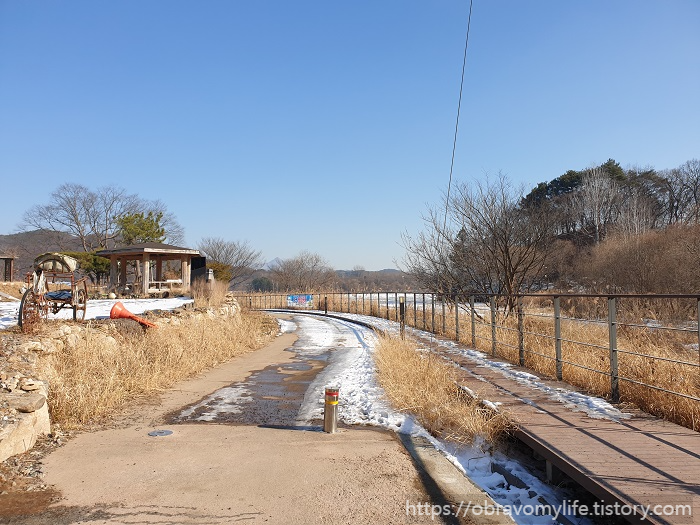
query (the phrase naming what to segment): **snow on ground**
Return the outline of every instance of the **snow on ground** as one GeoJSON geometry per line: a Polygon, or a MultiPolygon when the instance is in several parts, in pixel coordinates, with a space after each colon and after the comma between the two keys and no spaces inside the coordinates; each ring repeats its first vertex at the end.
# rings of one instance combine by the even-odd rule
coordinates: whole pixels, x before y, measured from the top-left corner
{"type": "MultiPolygon", "coordinates": [[[[518,462],[477,443],[469,448],[435,439],[411,417],[397,412],[388,405],[376,378],[373,357],[377,341],[376,334],[370,329],[338,321],[346,326],[356,337],[356,342],[348,340],[347,351],[333,353],[334,357],[308,389],[300,415],[300,423],[323,418],[323,395],[325,386],[336,386],[340,388],[339,405],[339,419],[347,424],[376,425],[401,433],[425,437],[466,475],[481,488],[519,524],[532,525],[566,523],[554,515],[560,512],[572,522],[584,525],[591,524],[589,520],[562,512],[566,507],[563,502],[571,502],[576,498],[564,490],[545,484],[518,462]],[[509,484],[502,474],[492,471],[493,463],[520,479],[527,485],[522,489],[509,484]],[[543,507],[549,505],[550,514],[537,515],[535,510],[543,507]]],[[[595,418],[600,414],[611,417],[611,408],[604,400],[571,392],[567,396],[561,388],[552,394],[560,401],[570,403],[572,409],[587,407],[595,418]]],[[[398,332],[398,323],[356,314],[343,314],[344,317],[369,323],[385,331],[398,332]]],[[[493,368],[507,375],[513,372],[499,362],[490,362],[483,353],[477,352],[466,356],[484,366],[493,363],[493,368]]],[[[309,332],[309,338],[315,345],[328,336],[315,331],[328,326],[317,321],[318,325],[309,332]]],[[[550,388],[535,380],[537,376],[513,374],[514,380],[529,381],[534,388],[550,388]]],[[[298,331],[303,334],[312,324],[302,320],[311,318],[297,315],[294,320],[301,323],[298,331]]],[[[455,350],[448,343],[445,348],[455,350]]]]}
{"type": "Polygon", "coordinates": [[[287,320],[278,318],[277,320],[280,327],[280,331],[278,335],[285,333],[291,333],[297,330],[297,326],[294,322],[287,320]]]}
{"type": "MultiPolygon", "coordinates": [[[[371,425],[379,426],[398,431],[405,418],[402,414],[392,410],[384,399],[383,391],[376,381],[373,353],[377,340],[375,333],[371,329],[338,320],[335,325],[341,328],[343,336],[343,351],[337,351],[332,353],[326,366],[309,385],[297,418],[299,423],[308,424],[313,420],[323,419],[325,387],[340,387],[338,410],[339,419],[346,424],[371,425]]],[[[307,338],[300,346],[305,348],[307,346],[322,348],[327,344],[328,323],[308,316],[296,316],[295,320],[299,325],[299,332],[307,338]]]]}
{"type": "MultiPolygon", "coordinates": [[[[120,299],[88,300],[87,305],[85,319],[102,319],[109,318],[110,310],[116,302],[122,302],[125,308],[133,314],[138,315],[151,310],[173,310],[187,303],[194,302],[190,297],[176,297],[175,298],[153,299],[120,299]]],[[[0,330],[17,325],[20,301],[2,301],[0,305],[0,330]]],[[[49,314],[49,319],[72,319],[72,309],[66,308],[55,314],[49,314]]]]}

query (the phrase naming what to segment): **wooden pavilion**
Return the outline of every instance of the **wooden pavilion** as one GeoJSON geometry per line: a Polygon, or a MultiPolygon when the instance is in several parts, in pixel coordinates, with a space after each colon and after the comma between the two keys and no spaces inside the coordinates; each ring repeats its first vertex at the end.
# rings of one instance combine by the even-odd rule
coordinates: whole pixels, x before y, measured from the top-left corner
{"type": "Polygon", "coordinates": [[[150,242],[127,246],[120,248],[99,251],[98,255],[110,259],[109,290],[123,292],[127,284],[127,267],[129,262],[136,261],[140,269],[140,278],[135,281],[135,292],[147,296],[154,293],[161,293],[174,285],[180,287],[184,291],[189,290],[193,277],[193,262],[196,269],[204,267],[204,259],[197,250],[160,243],[150,242]],[[164,261],[180,261],[180,279],[174,280],[164,280],[163,265],[164,261]]]}

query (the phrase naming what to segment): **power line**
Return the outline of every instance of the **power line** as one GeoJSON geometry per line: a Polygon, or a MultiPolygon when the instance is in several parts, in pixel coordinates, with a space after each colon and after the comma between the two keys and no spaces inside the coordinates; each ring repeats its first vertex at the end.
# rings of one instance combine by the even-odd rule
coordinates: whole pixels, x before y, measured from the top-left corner
{"type": "Polygon", "coordinates": [[[456,148],[460,117],[464,80],[468,47],[470,29],[473,4],[473,0],[470,1],[467,30],[466,34],[462,67],[460,87],[455,128],[454,135],[449,178],[446,202],[445,203],[445,215],[444,217],[443,232],[446,228],[446,223],[448,211],[453,173],[456,148]]]}

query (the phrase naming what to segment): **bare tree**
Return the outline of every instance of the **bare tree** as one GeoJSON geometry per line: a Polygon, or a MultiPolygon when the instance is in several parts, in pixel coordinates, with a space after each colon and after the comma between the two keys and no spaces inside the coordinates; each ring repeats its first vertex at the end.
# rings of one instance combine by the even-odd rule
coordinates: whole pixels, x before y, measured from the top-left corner
{"type": "Polygon", "coordinates": [[[576,210],[580,214],[583,231],[592,230],[592,234],[595,244],[599,244],[601,237],[605,235],[607,225],[614,221],[617,215],[618,205],[620,198],[620,188],[610,177],[602,166],[588,170],[584,176],[582,182],[572,195],[573,204],[576,210]]]}
{"type": "Polygon", "coordinates": [[[693,224],[700,224],[700,160],[693,159],[676,168],[659,172],[664,183],[663,187],[666,198],[666,221],[669,225],[678,223],[693,224]]]}
{"type": "Polygon", "coordinates": [[[692,224],[700,224],[700,160],[694,159],[685,163],[678,168],[681,180],[683,192],[689,205],[687,213],[685,217],[685,222],[692,224]]]}
{"type": "Polygon", "coordinates": [[[219,237],[206,237],[201,240],[198,246],[199,251],[205,254],[208,260],[222,265],[225,269],[231,285],[236,285],[243,281],[251,275],[263,265],[262,252],[252,249],[247,241],[227,241],[219,237]]]}
{"type": "Polygon", "coordinates": [[[427,215],[423,217],[425,228],[413,236],[407,233],[402,234],[402,242],[406,251],[403,261],[405,269],[419,284],[421,288],[436,291],[440,288],[444,290],[456,290],[465,291],[463,286],[469,286],[466,280],[462,279],[457,265],[453,264],[452,252],[456,242],[453,224],[442,221],[441,209],[428,209],[427,215]]]}
{"type": "Polygon", "coordinates": [[[624,197],[621,203],[619,217],[616,226],[616,231],[625,239],[629,239],[633,237],[638,236],[654,228],[656,220],[655,205],[656,203],[636,188],[631,188],[624,197]]]}
{"type": "Polygon", "coordinates": [[[539,210],[524,209],[519,206],[524,191],[514,189],[502,174],[496,181],[488,180],[484,183],[459,184],[447,207],[449,221],[440,218],[441,214],[433,210],[426,219],[427,229],[416,237],[404,236],[404,245],[407,250],[405,261],[408,271],[424,285],[440,292],[448,291],[464,296],[475,293],[503,294],[508,297],[506,307],[509,311],[514,305],[514,294],[528,290],[542,273],[545,261],[552,248],[553,226],[546,213],[539,210]]]}
{"type": "Polygon", "coordinates": [[[162,202],[145,200],[116,186],[105,186],[94,191],[80,184],[64,183],[51,193],[49,204],[35,205],[25,212],[20,229],[26,231],[32,229],[44,230],[57,233],[56,239],[64,238],[63,234],[67,233],[78,238],[84,251],[90,252],[100,248],[112,248],[121,243],[119,221],[124,216],[136,213],[163,213],[162,224],[166,231],[166,239],[171,242],[181,242],[184,236],[182,228],[162,202]]]}
{"type": "Polygon", "coordinates": [[[335,272],[320,255],[303,250],[299,255],[293,258],[280,261],[269,269],[279,289],[288,292],[308,292],[316,290],[326,290],[335,284],[336,278],[335,272]]]}
{"type": "Polygon", "coordinates": [[[98,213],[95,209],[97,200],[95,194],[83,185],[65,183],[58,187],[50,196],[50,204],[44,205],[36,205],[25,212],[21,229],[25,230],[34,229],[68,233],[79,239],[85,252],[94,250],[97,239],[92,228],[96,217],[98,213]]]}

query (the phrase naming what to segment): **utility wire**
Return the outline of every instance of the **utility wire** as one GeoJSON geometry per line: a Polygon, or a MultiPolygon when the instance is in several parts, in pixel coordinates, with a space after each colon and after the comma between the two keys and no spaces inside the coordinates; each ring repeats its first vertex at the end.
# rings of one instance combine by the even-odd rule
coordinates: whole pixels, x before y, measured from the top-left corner
{"type": "Polygon", "coordinates": [[[445,214],[444,218],[443,231],[446,229],[446,225],[451,188],[452,181],[457,140],[461,108],[466,62],[472,13],[473,0],[470,1],[467,30],[466,34],[463,59],[457,112],[455,128],[449,177],[447,196],[445,204],[445,214]]]}

